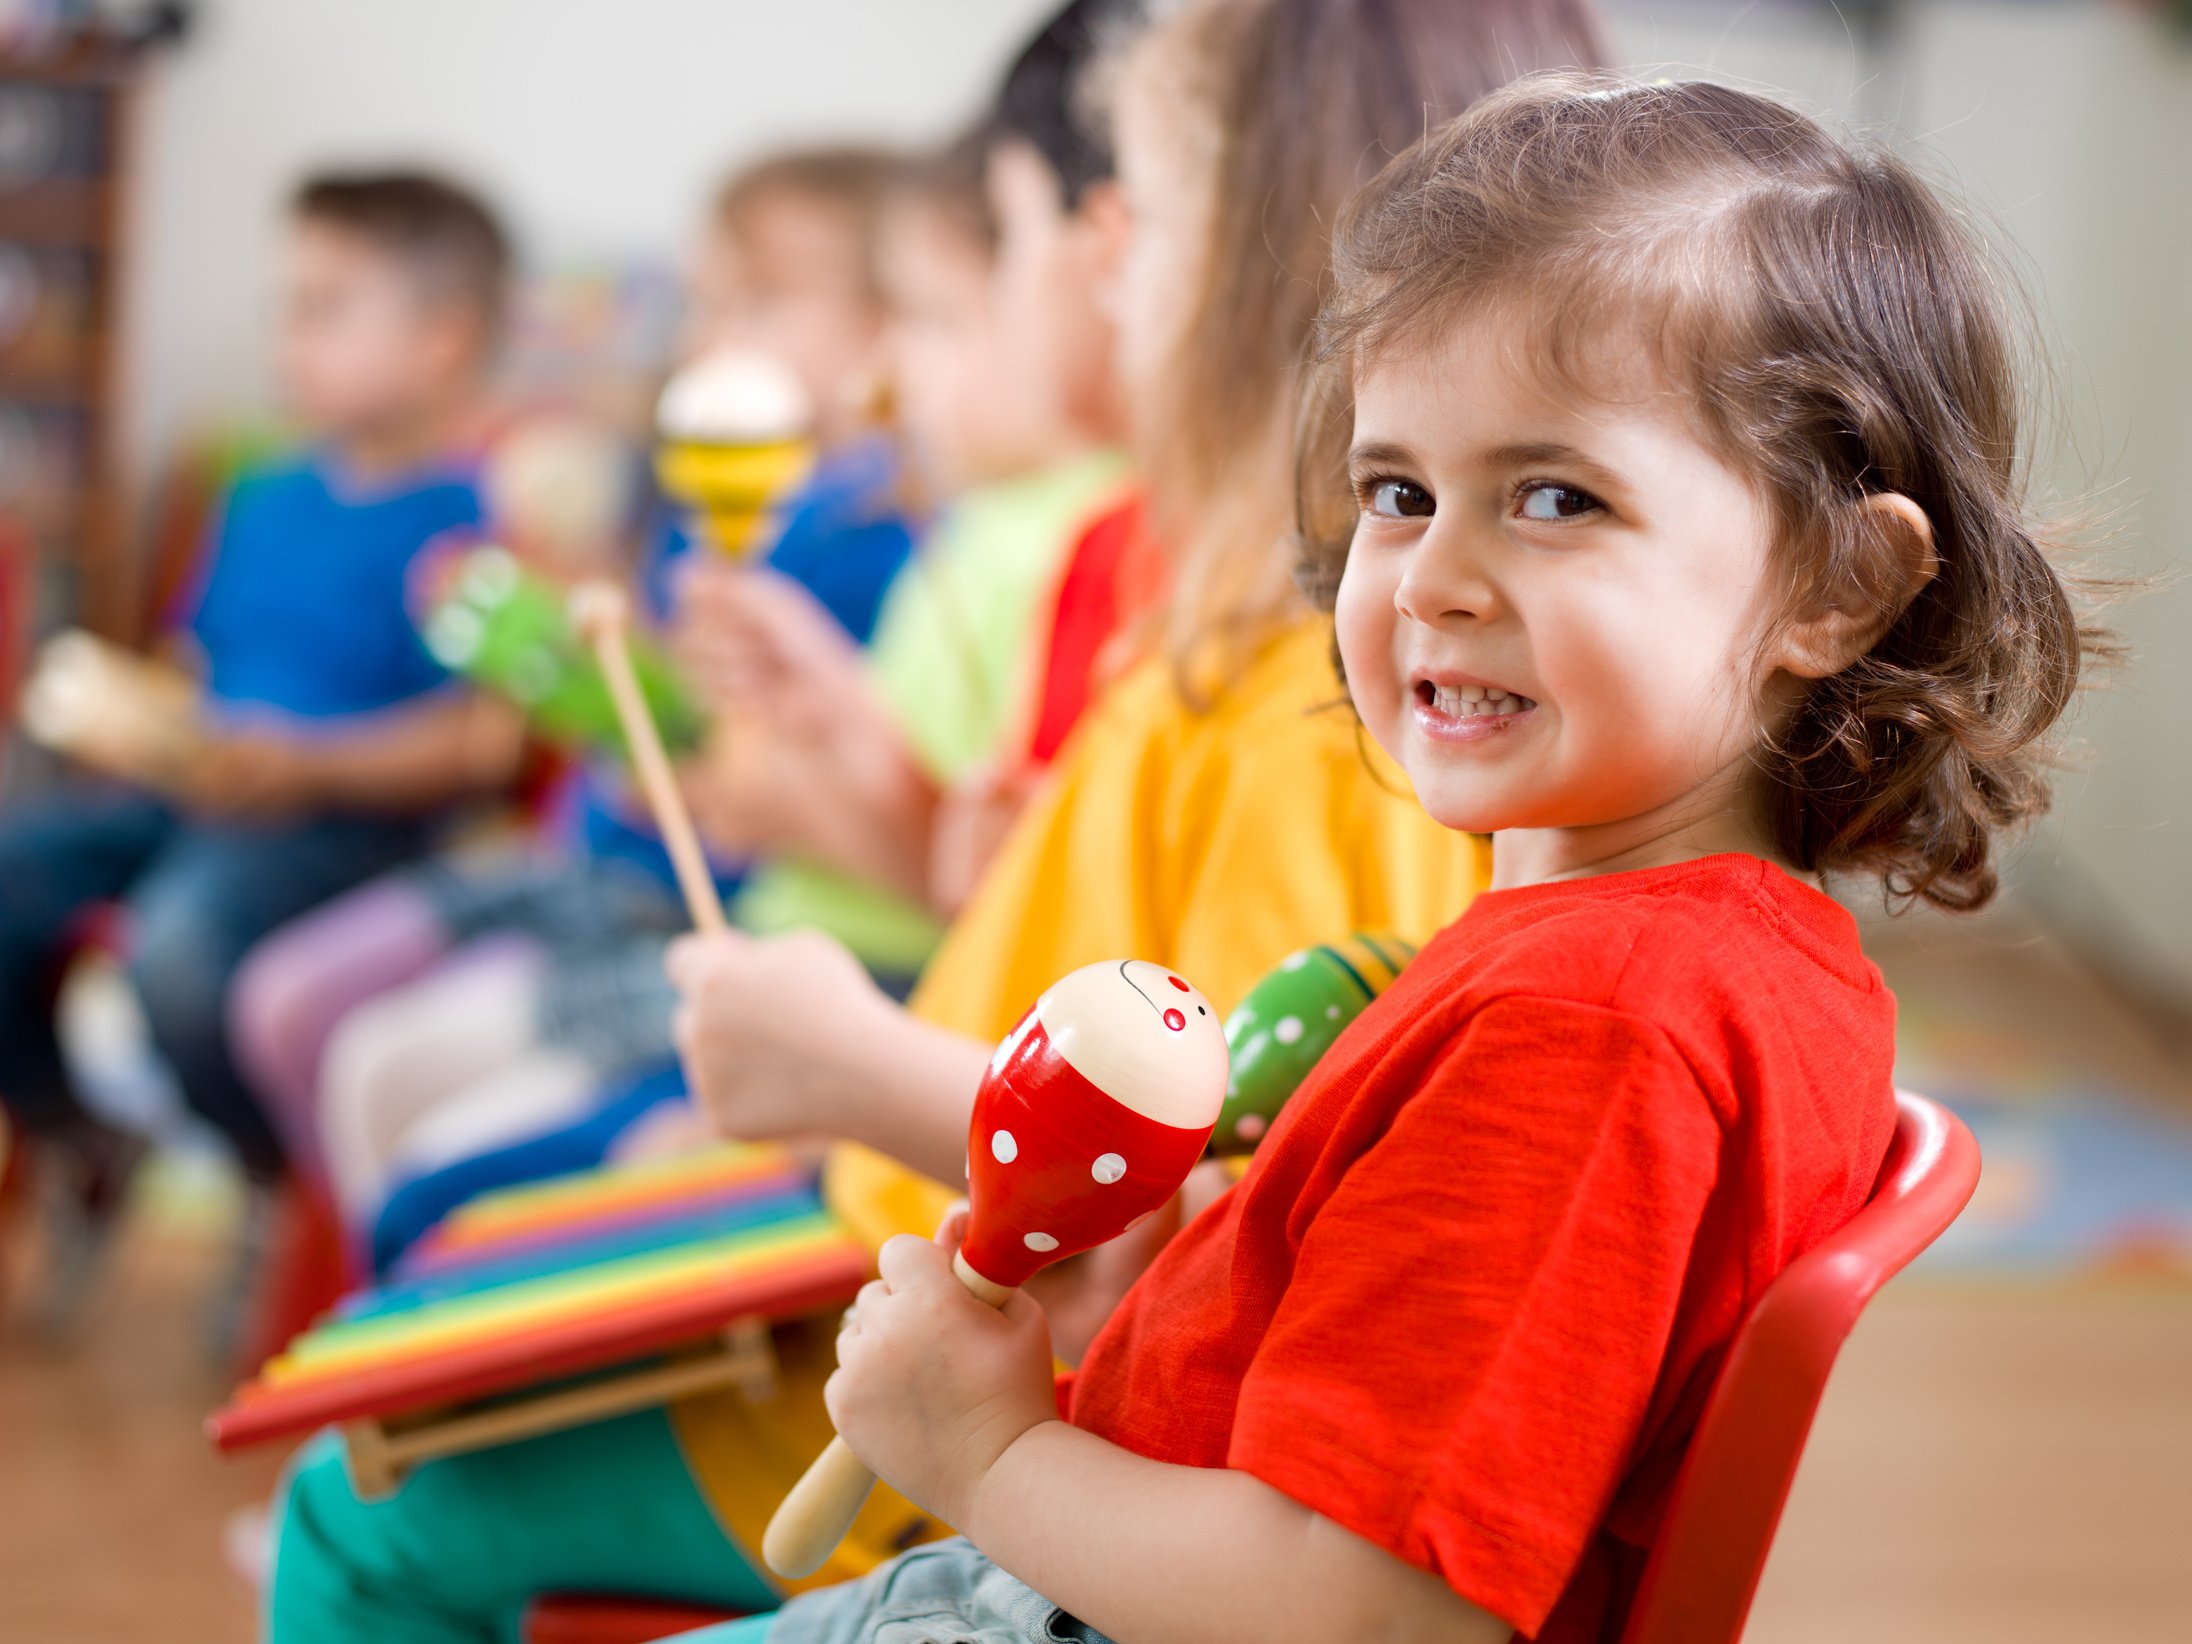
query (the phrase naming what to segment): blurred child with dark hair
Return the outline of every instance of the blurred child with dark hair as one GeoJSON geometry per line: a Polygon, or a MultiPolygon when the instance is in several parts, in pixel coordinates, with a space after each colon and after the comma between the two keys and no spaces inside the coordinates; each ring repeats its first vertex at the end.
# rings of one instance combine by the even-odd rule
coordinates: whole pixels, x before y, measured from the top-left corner
{"type": "Polygon", "coordinates": [[[285,396],[315,442],[296,459],[244,478],[227,498],[200,571],[185,636],[201,664],[207,737],[202,755],[136,782],[73,782],[0,818],[0,1094],[12,1118],[45,1144],[67,1207],[55,1275],[67,1291],[98,1244],[134,1146],[87,1114],[71,1085],[54,1028],[50,980],[85,909],[117,897],[127,903],[131,974],[156,1048],[172,1067],[187,1104],[225,1135],[254,1181],[277,1176],[284,1150],[231,1058],[223,1007],[234,967],[266,930],[423,848],[429,818],[451,802],[504,784],[520,746],[513,717],[450,682],[417,638],[405,609],[406,572],[428,542],[481,517],[470,457],[482,427],[483,384],[500,334],[510,256],[502,229],[474,195],[430,174],[327,175],[306,183],[292,201],[277,355],[285,396]]]}
{"type": "MultiPolygon", "coordinates": [[[[800,780],[775,784],[777,796],[802,801],[798,813],[773,815],[741,794],[717,818],[747,839],[770,827],[810,852],[823,843],[947,917],[956,910],[1057,753],[1110,659],[1111,641],[1162,598],[1165,570],[1145,528],[1142,488],[1109,455],[1127,442],[1109,295],[1132,228],[1116,178],[1106,124],[1088,116],[1079,79],[1095,57],[1139,14],[1135,0],[1077,0],[1063,7],[1020,52],[981,127],[937,164],[975,167],[996,247],[986,301],[1014,356],[966,384],[966,393],[1008,394],[1015,379],[1051,384],[1063,438],[1093,455],[1067,474],[1110,476],[1085,505],[1067,538],[1047,543],[1021,526],[1015,537],[1000,537],[979,586],[931,588],[927,626],[985,630],[971,672],[948,639],[882,659],[902,685],[926,675],[928,692],[981,688],[954,749],[909,740],[890,715],[816,714],[816,707],[859,697],[858,662],[839,648],[799,644],[800,623],[766,582],[720,574],[695,587],[690,628],[750,703],[799,728],[800,780]],[[884,790],[880,773],[895,773],[883,803],[842,804],[840,772],[884,790]],[[767,682],[766,700],[751,703],[753,681],[767,682]]],[[[900,305],[900,355],[920,346],[929,318],[918,292],[900,305]]],[[[946,393],[949,375],[902,357],[909,393],[946,393]]],[[[908,251],[893,264],[919,264],[922,232],[917,210],[902,211],[908,251]]],[[[950,186],[930,187],[927,205],[943,204],[950,186]]]]}
{"type": "MultiPolygon", "coordinates": [[[[586,759],[554,797],[544,835],[511,852],[440,857],[366,886],[276,934],[255,952],[238,980],[234,1016],[238,1054],[262,1090],[302,1168],[330,1189],[364,1247],[391,1182],[593,1115],[610,1096],[669,1053],[661,944],[685,925],[669,857],[615,756],[586,759]]],[[[783,151],[738,169],[715,195],[687,265],[688,310],[679,353],[693,360],[732,350],[767,355],[796,377],[812,410],[817,462],[784,503],[764,562],[809,595],[819,625],[851,650],[865,643],[913,542],[896,445],[874,418],[886,310],[877,272],[878,213],[900,162],[880,149],[838,146],[783,151]]],[[[684,582],[705,559],[667,507],[653,523],[639,572],[644,604],[658,621],[676,621],[684,582]]],[[[841,932],[885,976],[907,961],[904,950],[850,926],[841,932]]],[[[726,857],[718,866],[719,889],[735,895],[744,867],[726,857]]]]}

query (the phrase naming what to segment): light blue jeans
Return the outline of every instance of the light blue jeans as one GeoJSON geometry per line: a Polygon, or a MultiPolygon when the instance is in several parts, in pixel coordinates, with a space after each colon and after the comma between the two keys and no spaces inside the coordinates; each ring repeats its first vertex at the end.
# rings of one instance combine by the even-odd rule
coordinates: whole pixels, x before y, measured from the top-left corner
{"type": "Polygon", "coordinates": [[[963,1538],[954,1538],[911,1550],[859,1581],[797,1597],[772,1616],[757,1616],[683,1635],[684,1644],[945,1644],[1111,1644],[1104,1636],[1068,1614],[995,1565],[963,1538]]]}

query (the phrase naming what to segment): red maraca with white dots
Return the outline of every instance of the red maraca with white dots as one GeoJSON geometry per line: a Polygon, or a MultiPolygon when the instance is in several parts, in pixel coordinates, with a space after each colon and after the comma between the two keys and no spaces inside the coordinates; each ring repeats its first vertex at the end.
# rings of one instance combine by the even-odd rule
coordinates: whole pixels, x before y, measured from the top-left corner
{"type": "Polygon", "coordinates": [[[1222,1026],[1206,1000],[1178,975],[1144,960],[1086,966],[1053,985],[999,1046],[976,1098],[969,1146],[970,1228],[959,1258],[992,1287],[1017,1288],[1042,1266],[1105,1242],[1168,1202],[1197,1160],[1222,1104],[1229,1066],[1222,1026]]]}
{"type": "MultiPolygon", "coordinates": [[[[969,1133],[969,1231],[953,1268],[974,1294],[997,1306],[1041,1267],[1106,1242],[1169,1202],[1204,1151],[1225,1097],[1229,1057],[1220,1021],[1203,996],[1176,973],[1147,961],[1127,960],[1084,966],[1050,987],[997,1048],[977,1094],[969,1133]]],[[[780,1505],[763,1542],[764,1559],[778,1574],[797,1580],[817,1570],[842,1539],[874,1479],[839,1438],[780,1505]]]]}

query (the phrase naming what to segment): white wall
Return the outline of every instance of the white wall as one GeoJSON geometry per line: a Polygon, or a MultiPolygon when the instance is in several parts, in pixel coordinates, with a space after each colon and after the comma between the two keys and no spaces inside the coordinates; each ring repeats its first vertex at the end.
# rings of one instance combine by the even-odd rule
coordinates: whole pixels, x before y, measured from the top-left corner
{"type": "Polygon", "coordinates": [[[2192,601],[2192,197],[2192,45],[2167,43],[2147,17],[2122,8],[1984,8],[1961,4],[1931,12],[1915,43],[1928,69],[1918,88],[1925,118],[1963,173],[1984,180],[2001,216],[2030,256],[2030,275],[2044,301],[2067,420],[2050,469],[2063,505],[2092,513],[2102,554],[2095,568],[2145,582],[2107,617],[2132,647],[2132,666],[2087,696],[2056,816],[2035,841],[2019,881],[2045,911],[2179,1007],[2192,1007],[2192,601]]]}
{"type": "Polygon", "coordinates": [[[141,124],[125,454],[140,474],[190,420],[257,402],[265,390],[267,315],[281,201],[301,174],[324,163],[426,160],[477,180],[502,205],[534,263],[638,253],[672,254],[726,163],[776,140],[821,136],[927,137],[977,108],[1012,52],[1048,8],[1045,0],[204,0],[200,29],[156,72],[141,124]]]}
{"type": "Polygon", "coordinates": [[[2057,810],[2016,864],[2013,886],[2162,996],[2192,1006],[2192,603],[2192,265],[2192,42],[2168,35],[2151,14],[2134,8],[2026,0],[1927,0],[1905,5],[1872,42],[1823,9],[1611,0],[1619,44],[1629,60],[1789,90],[1814,109],[1881,132],[1967,201],[2034,297],[2055,379],[2044,386],[2038,489],[2065,512],[2093,515],[2105,529],[2095,570],[2143,579],[2147,587],[2108,615],[2134,649],[2133,666],[2089,694],[2075,722],[2057,810]]]}

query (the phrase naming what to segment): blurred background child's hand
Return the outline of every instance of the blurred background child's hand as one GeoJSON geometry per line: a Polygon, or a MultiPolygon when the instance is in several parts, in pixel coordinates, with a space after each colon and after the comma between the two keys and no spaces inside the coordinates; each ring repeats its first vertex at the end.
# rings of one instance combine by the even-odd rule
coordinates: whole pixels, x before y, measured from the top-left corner
{"type": "Polygon", "coordinates": [[[719,707],[769,715],[787,724],[805,725],[851,713],[872,699],[857,646],[812,595],[788,578],[768,570],[741,566],[719,557],[696,555],[683,583],[679,618],[672,643],[699,686],[719,707]]]}
{"type": "Polygon", "coordinates": [[[928,870],[929,905],[946,916],[962,910],[986,868],[1040,784],[1040,772],[1026,767],[984,766],[942,793],[935,812],[928,870]]]}
{"type": "Polygon", "coordinates": [[[896,1008],[845,946],[818,931],[758,939],[736,933],[682,938],[670,948],[665,968],[681,999],[675,1018],[675,1039],[695,1101],[721,1135],[744,1139],[774,1138],[808,1133],[859,1134],[857,1107],[863,1090],[853,1059],[873,1018],[893,1014],[896,1008]]]}

